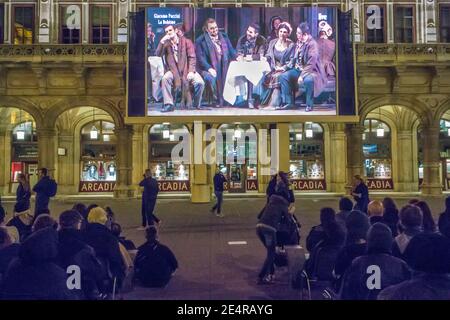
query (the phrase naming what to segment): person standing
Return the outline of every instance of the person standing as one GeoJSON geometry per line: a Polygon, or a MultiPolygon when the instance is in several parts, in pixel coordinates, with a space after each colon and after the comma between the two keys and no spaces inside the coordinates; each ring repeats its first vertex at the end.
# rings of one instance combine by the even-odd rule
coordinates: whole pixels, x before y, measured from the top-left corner
{"type": "Polygon", "coordinates": [[[367,210],[369,202],[369,193],[368,188],[364,182],[364,181],[359,175],[355,175],[354,178],[354,184],[352,192],[352,196],[353,196],[356,202],[354,209],[359,210],[367,214],[367,210]]]}
{"type": "Polygon", "coordinates": [[[142,217],[142,228],[138,229],[145,229],[147,225],[153,225],[160,222],[160,219],[156,217],[153,213],[156,202],[159,189],[157,181],[152,177],[150,169],[146,169],[144,176],[144,179],[138,185],[145,188],[142,195],[142,207],[141,211],[142,217]]]}
{"type": "Polygon", "coordinates": [[[162,79],[162,87],[164,107],[161,111],[164,112],[174,111],[174,106],[177,102],[172,93],[172,89],[175,89],[175,92],[181,94],[182,100],[182,104],[189,109],[193,108],[197,109],[201,109],[201,100],[205,84],[199,73],[196,72],[196,61],[195,48],[192,42],[183,36],[179,36],[178,27],[171,25],[167,25],[164,30],[166,35],[160,40],[156,53],[164,59],[166,72],[162,79]]]}
{"type": "Polygon", "coordinates": [[[211,210],[212,214],[213,213],[217,210],[216,215],[222,217],[224,216],[221,212],[223,200],[224,183],[228,181],[224,175],[220,170],[218,170],[213,179],[214,183],[214,191],[216,198],[216,203],[211,210]]]}
{"type": "Polygon", "coordinates": [[[33,187],[32,191],[36,193],[35,210],[34,214],[36,219],[38,215],[49,212],[49,206],[50,198],[55,196],[57,191],[57,186],[56,182],[49,177],[47,168],[42,168],[38,170],[38,174],[39,180],[35,186],[33,187]]]}
{"type": "Polygon", "coordinates": [[[198,37],[195,43],[197,62],[197,70],[202,76],[206,84],[213,94],[216,105],[216,107],[222,107],[224,103],[223,94],[223,89],[229,65],[231,61],[236,59],[236,52],[231,43],[227,35],[219,30],[216,20],[212,18],[209,18],[205,21],[203,29],[204,33],[198,37]]]}
{"type": "Polygon", "coordinates": [[[30,204],[31,190],[29,182],[25,174],[21,173],[18,177],[19,184],[16,191],[16,203],[14,208],[14,212],[19,213],[27,210],[30,208],[30,204]]]}

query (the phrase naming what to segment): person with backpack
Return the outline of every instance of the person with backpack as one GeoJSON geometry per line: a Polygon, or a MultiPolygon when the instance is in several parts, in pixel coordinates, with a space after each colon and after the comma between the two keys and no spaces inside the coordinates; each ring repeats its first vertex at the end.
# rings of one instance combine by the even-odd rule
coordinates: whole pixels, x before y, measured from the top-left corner
{"type": "Polygon", "coordinates": [[[158,229],[154,226],[149,226],[146,230],[146,236],[147,242],[140,246],[134,262],[135,268],[135,278],[145,287],[163,287],[167,285],[176,269],[178,268],[178,263],[173,253],[169,248],[158,241],[158,229]]]}
{"type": "Polygon", "coordinates": [[[35,218],[40,214],[48,212],[49,208],[48,209],[50,198],[55,196],[57,191],[57,185],[55,181],[48,176],[48,172],[47,168],[42,168],[38,170],[39,182],[33,187],[32,191],[36,193],[35,208],[35,218]]]}

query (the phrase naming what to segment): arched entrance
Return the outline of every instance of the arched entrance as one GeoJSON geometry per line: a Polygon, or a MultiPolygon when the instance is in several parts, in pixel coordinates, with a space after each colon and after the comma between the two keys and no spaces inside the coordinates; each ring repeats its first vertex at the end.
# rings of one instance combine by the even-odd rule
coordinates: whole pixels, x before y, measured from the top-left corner
{"type": "Polygon", "coordinates": [[[38,147],[38,140],[36,128],[36,120],[27,112],[17,108],[6,108],[0,108],[0,148],[1,152],[0,161],[0,194],[11,194],[15,193],[18,183],[17,177],[21,173],[26,174],[32,186],[37,182],[37,173],[39,156],[38,147]]]}

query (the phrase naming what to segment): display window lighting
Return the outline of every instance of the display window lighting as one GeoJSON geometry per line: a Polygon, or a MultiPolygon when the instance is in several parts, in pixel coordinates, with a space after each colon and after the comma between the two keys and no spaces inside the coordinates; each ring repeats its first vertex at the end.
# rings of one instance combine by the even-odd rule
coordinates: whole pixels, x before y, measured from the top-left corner
{"type": "Polygon", "coordinates": [[[162,134],[163,132],[163,139],[169,139],[170,137],[170,131],[167,129],[163,129],[162,134]]]}
{"type": "Polygon", "coordinates": [[[297,141],[303,140],[302,139],[302,133],[296,133],[296,135],[295,136],[297,141]]]}
{"type": "Polygon", "coordinates": [[[25,140],[25,131],[22,129],[18,129],[17,133],[16,131],[16,136],[17,140],[25,140]]]}
{"type": "Polygon", "coordinates": [[[98,129],[94,126],[96,125],[93,125],[90,131],[90,138],[91,140],[95,140],[98,139],[98,129]]]}

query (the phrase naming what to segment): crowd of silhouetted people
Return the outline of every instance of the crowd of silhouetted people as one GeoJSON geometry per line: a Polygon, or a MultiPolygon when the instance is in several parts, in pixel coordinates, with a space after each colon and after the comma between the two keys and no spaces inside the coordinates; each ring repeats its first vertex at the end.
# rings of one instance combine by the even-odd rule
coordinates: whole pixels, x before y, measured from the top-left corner
{"type": "Polygon", "coordinates": [[[6,213],[0,202],[0,298],[11,300],[75,299],[100,300],[121,298],[123,293],[132,289],[135,283],[147,287],[163,287],[167,285],[178,266],[177,260],[170,249],[158,241],[158,226],[150,225],[145,229],[146,241],[143,245],[137,248],[132,241],[121,236],[122,228],[115,220],[114,214],[110,207],[103,208],[95,204],[87,206],[81,203],[75,204],[72,209],[62,212],[56,221],[49,212],[32,215],[29,210],[19,213],[15,212],[12,218],[6,221],[6,213]]]}

